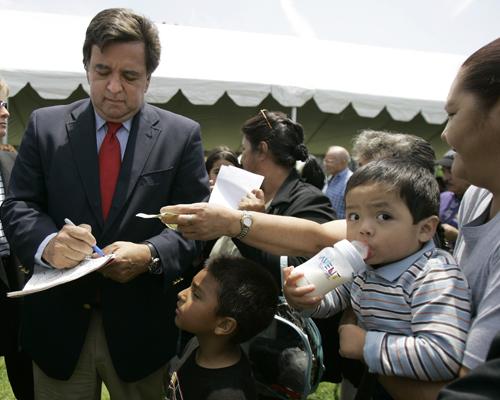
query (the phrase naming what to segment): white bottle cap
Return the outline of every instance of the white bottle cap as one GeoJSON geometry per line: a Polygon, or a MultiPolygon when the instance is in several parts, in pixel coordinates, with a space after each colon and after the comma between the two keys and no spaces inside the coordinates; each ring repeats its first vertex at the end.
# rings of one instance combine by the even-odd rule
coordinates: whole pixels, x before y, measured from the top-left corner
{"type": "Polygon", "coordinates": [[[341,240],[334,245],[335,249],[339,250],[347,261],[349,262],[352,268],[355,273],[359,273],[367,267],[364,261],[368,254],[368,247],[364,243],[357,241],[353,241],[352,243],[347,240],[341,240]]]}

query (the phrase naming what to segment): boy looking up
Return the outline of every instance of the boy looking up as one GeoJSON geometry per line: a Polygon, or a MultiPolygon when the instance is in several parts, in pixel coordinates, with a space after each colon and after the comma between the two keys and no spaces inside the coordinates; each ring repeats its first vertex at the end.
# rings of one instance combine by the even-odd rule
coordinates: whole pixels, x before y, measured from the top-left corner
{"type": "Polygon", "coordinates": [[[296,282],[303,275],[288,268],[286,272],[285,294],[289,303],[296,308],[310,311],[313,317],[328,317],[351,306],[357,318],[357,324],[346,324],[340,327],[340,352],[345,357],[365,361],[370,373],[435,381],[447,380],[456,377],[461,365],[470,318],[469,288],[463,274],[452,257],[443,250],[435,248],[432,240],[438,221],[439,189],[436,181],[430,172],[409,163],[385,160],[368,163],[353,174],[346,187],[346,205],[347,239],[362,241],[369,246],[369,254],[365,261],[369,264],[367,270],[355,276],[354,280],[339,287],[321,298],[306,295],[314,289],[313,285],[297,287],[296,282]]]}
{"type": "Polygon", "coordinates": [[[193,279],[190,287],[180,292],[178,298],[175,322],[178,327],[197,336],[187,346],[181,359],[173,367],[167,399],[200,400],[245,400],[256,399],[256,389],[249,362],[242,350],[240,345],[267,327],[272,321],[277,308],[278,296],[278,289],[270,273],[252,261],[240,258],[222,256],[211,260],[193,279]]]}

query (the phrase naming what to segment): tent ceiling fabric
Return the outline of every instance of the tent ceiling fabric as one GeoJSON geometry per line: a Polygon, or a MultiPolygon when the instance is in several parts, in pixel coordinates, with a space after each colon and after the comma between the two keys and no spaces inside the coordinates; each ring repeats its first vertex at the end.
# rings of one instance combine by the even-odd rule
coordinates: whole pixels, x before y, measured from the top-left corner
{"type": "MultiPolygon", "coordinates": [[[[269,94],[283,107],[301,107],[313,99],[320,111],[339,114],[350,104],[360,117],[374,118],[385,109],[394,121],[411,121],[419,112],[428,124],[441,124],[447,119],[443,107],[450,84],[465,57],[455,55],[392,49],[286,36],[239,32],[158,24],[162,45],[162,61],[154,75],[146,99],[151,102],[166,103],[180,91],[193,105],[214,105],[225,93],[237,105],[243,107],[257,107],[269,94]]],[[[9,84],[13,96],[29,82],[41,97],[49,99],[65,99],[81,84],[87,92],[88,86],[82,64],[81,50],[89,17],[72,16],[2,10],[3,31],[15,33],[15,40],[9,40],[4,43],[0,65],[0,73],[9,84]]]]}
{"type": "MultiPolygon", "coordinates": [[[[422,116],[418,115],[409,122],[395,121],[385,109],[374,118],[360,117],[350,104],[340,113],[330,114],[321,112],[314,100],[310,100],[298,109],[298,119],[304,128],[306,145],[313,154],[322,155],[330,145],[341,145],[350,150],[353,136],[363,129],[387,130],[415,134],[425,138],[431,143],[437,154],[444,154],[448,146],[439,138],[444,126],[426,123],[422,116]]],[[[290,113],[290,109],[282,107],[272,96],[266,97],[258,107],[238,107],[226,93],[213,105],[194,105],[184,96],[182,92],[178,92],[168,103],[156,103],[155,105],[186,116],[197,121],[201,124],[204,149],[209,150],[218,145],[227,145],[236,151],[239,147],[242,139],[241,128],[244,121],[258,113],[258,108],[265,108],[290,113]]],[[[41,107],[69,103],[88,96],[80,86],[69,98],[62,100],[50,100],[42,99],[36,91],[28,85],[9,99],[9,110],[11,114],[9,121],[9,143],[19,145],[30,114],[33,110],[41,107]]]]}

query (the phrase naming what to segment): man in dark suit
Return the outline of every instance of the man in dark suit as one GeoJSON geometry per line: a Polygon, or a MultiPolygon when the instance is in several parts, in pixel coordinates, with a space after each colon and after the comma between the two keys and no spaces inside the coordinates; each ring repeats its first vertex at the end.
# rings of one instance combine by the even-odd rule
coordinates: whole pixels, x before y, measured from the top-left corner
{"type": "MultiPolygon", "coordinates": [[[[20,351],[18,342],[19,318],[19,301],[15,299],[10,299],[5,295],[9,291],[18,290],[24,282],[25,275],[17,259],[14,255],[4,234],[3,226],[0,221],[0,317],[3,325],[0,331],[0,355],[4,356],[8,377],[15,397],[19,400],[26,400],[33,399],[33,384],[31,360],[24,352],[20,351]]],[[[3,144],[0,147],[0,206],[4,200],[6,191],[9,185],[10,175],[16,156],[15,149],[3,144]]],[[[10,115],[7,109],[8,86],[0,77],[0,139],[6,135],[8,119],[10,115]]]]}
{"type": "Polygon", "coordinates": [[[159,62],[160,46],[157,28],[147,19],[126,9],[108,9],[97,14],[89,24],[83,49],[84,63],[90,87],[90,100],[37,110],[31,116],[12,174],[10,190],[1,211],[8,238],[27,268],[72,268],[92,252],[92,246],[98,243],[106,253],[115,253],[115,259],[99,273],[93,273],[75,281],[26,297],[22,329],[22,344],[34,359],[35,391],[39,399],[100,398],[101,380],[105,382],[112,397],[123,399],[157,399],[161,397],[166,362],[176,351],[177,331],[174,324],[176,289],[173,284],[190,266],[197,253],[195,243],[164,227],[159,220],[144,220],[134,217],[137,212],[157,213],[162,205],[202,201],[208,194],[208,180],[204,164],[199,125],[188,119],[146,104],[144,98],[152,74],[159,62]],[[64,225],[64,218],[68,218],[79,226],[64,225]]]}

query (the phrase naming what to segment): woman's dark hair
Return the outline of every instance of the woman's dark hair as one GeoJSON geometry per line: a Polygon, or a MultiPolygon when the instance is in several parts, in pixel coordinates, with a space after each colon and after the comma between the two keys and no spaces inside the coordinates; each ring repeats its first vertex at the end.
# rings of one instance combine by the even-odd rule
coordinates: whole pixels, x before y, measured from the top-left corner
{"type": "Polygon", "coordinates": [[[150,76],[157,67],[160,61],[161,47],[158,30],[154,23],[144,16],[137,14],[131,10],[123,8],[110,8],[99,12],[91,21],[87,29],[83,50],[83,63],[86,70],[88,68],[91,56],[92,45],[96,45],[102,51],[106,46],[112,43],[143,42],[145,49],[145,63],[148,76],[150,76]]]}
{"type": "Polygon", "coordinates": [[[308,155],[307,147],[304,144],[304,134],[302,126],[288,118],[283,112],[261,110],[258,114],[245,122],[242,128],[242,132],[250,143],[253,151],[257,150],[260,142],[266,142],[273,156],[276,163],[285,167],[289,168],[294,167],[296,160],[305,161],[308,155]]]}
{"type": "Polygon", "coordinates": [[[303,181],[312,185],[320,189],[322,189],[325,183],[325,174],[320,163],[314,155],[309,155],[303,166],[300,174],[303,181]]]}
{"type": "Polygon", "coordinates": [[[413,224],[417,223],[424,219],[434,215],[439,215],[439,205],[440,197],[439,186],[432,173],[427,169],[414,163],[396,159],[391,160],[387,159],[370,162],[356,170],[348,181],[345,192],[346,196],[348,192],[356,187],[369,184],[383,184],[388,191],[392,191],[398,193],[400,197],[406,204],[413,218],[413,224]]]}
{"type": "Polygon", "coordinates": [[[463,64],[461,69],[462,83],[462,88],[466,91],[474,93],[481,102],[485,110],[489,110],[500,98],[500,38],[499,38],[484,46],[469,56],[463,64]]]}
{"type": "Polygon", "coordinates": [[[236,153],[232,151],[229,147],[225,146],[217,146],[208,153],[205,164],[207,172],[209,173],[215,163],[220,160],[225,160],[229,162],[233,165],[237,167],[241,167],[237,157],[236,153]]]}
{"type": "Polygon", "coordinates": [[[235,343],[240,343],[248,340],[266,328],[272,321],[277,309],[279,291],[274,279],[270,273],[260,265],[250,260],[239,257],[220,256],[208,261],[207,270],[218,283],[219,287],[217,295],[218,299],[218,305],[216,311],[216,315],[224,317],[230,317],[235,319],[237,323],[237,329],[231,340],[235,343]]]}

